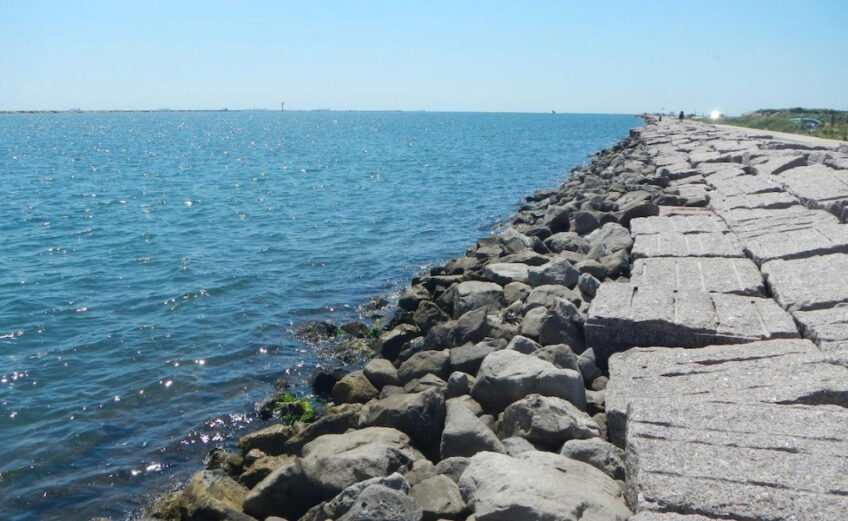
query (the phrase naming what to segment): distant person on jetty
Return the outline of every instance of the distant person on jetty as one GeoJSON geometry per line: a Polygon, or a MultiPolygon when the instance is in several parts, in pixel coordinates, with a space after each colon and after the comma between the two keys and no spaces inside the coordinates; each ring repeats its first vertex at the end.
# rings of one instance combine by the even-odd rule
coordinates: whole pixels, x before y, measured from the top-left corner
{"type": "Polygon", "coordinates": [[[682,122],[684,118],[684,112],[682,111],[681,110],[678,116],[679,121],[682,122]]]}

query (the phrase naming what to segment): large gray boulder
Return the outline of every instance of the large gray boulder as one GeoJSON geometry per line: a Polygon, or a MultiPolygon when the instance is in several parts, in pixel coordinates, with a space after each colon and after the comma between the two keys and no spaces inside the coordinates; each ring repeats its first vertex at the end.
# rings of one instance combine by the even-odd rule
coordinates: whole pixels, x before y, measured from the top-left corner
{"type": "Polygon", "coordinates": [[[579,291],[573,290],[561,285],[542,285],[532,289],[532,290],[526,298],[522,310],[525,314],[530,310],[537,307],[551,308],[557,299],[564,299],[573,303],[582,301],[579,291]]]}
{"type": "Polygon", "coordinates": [[[466,509],[466,505],[462,498],[458,486],[450,477],[440,474],[424,480],[414,486],[408,495],[422,508],[424,515],[424,521],[435,521],[439,519],[454,519],[461,515],[466,509]]]}
{"type": "Polygon", "coordinates": [[[449,366],[450,368],[449,353],[447,350],[427,350],[416,353],[402,363],[398,370],[398,379],[402,385],[407,383],[414,379],[419,378],[427,374],[433,374],[445,380],[449,374],[449,366]]]}
{"type": "Polygon", "coordinates": [[[379,395],[379,392],[364,374],[361,370],[355,371],[345,376],[334,385],[332,393],[333,402],[338,404],[345,403],[364,403],[379,395]]]}
{"type": "Polygon", "coordinates": [[[537,446],[555,449],[562,446],[567,440],[592,438],[600,436],[600,430],[596,423],[585,413],[567,401],[560,398],[532,394],[508,406],[505,410],[500,425],[501,438],[523,437],[537,446]]]}
{"type": "Polygon", "coordinates": [[[450,349],[450,366],[453,371],[459,371],[475,375],[483,359],[492,352],[505,348],[507,344],[506,340],[490,338],[474,344],[470,343],[450,349]]]}
{"type": "Polygon", "coordinates": [[[439,389],[432,388],[423,392],[394,394],[388,397],[370,402],[364,406],[360,413],[360,424],[366,426],[391,427],[407,434],[416,443],[423,447],[428,447],[438,443],[442,426],[445,418],[445,402],[443,394],[439,389]]]}
{"type": "Polygon", "coordinates": [[[500,310],[503,306],[503,288],[498,284],[493,282],[475,281],[465,281],[451,287],[439,300],[450,300],[452,313],[455,319],[470,311],[482,308],[489,310],[500,310]]]}
{"type": "Polygon", "coordinates": [[[579,236],[576,232],[560,232],[548,238],[544,242],[552,252],[559,253],[565,251],[571,251],[583,254],[587,253],[591,246],[587,239],[579,236]]]}
{"type": "Polygon", "coordinates": [[[484,276],[488,279],[500,285],[504,286],[513,282],[526,283],[528,279],[528,265],[521,263],[493,263],[488,265],[484,269],[484,276]]]}
{"type": "Polygon", "coordinates": [[[416,460],[423,458],[422,454],[412,447],[409,436],[396,429],[383,427],[368,427],[342,434],[320,436],[303,447],[301,463],[304,473],[309,483],[324,498],[331,498],[349,486],[365,479],[387,476],[395,472],[409,469],[416,460]]]}
{"type": "Polygon", "coordinates": [[[425,349],[439,349],[461,345],[467,342],[476,342],[485,338],[492,328],[485,308],[480,308],[466,313],[457,320],[454,320],[437,325],[430,330],[425,338],[424,345],[425,349]]]}
{"type": "Polygon", "coordinates": [[[366,377],[377,389],[381,389],[384,385],[399,385],[398,375],[398,371],[389,360],[382,358],[374,358],[367,363],[363,368],[363,372],[366,377]]]}
{"type": "Polygon", "coordinates": [[[459,399],[449,399],[447,403],[447,413],[441,439],[440,452],[442,459],[456,456],[467,457],[482,451],[505,452],[504,447],[489,427],[481,420],[459,399]]]}
{"type": "Polygon", "coordinates": [[[394,360],[400,352],[405,343],[420,335],[418,328],[409,324],[400,324],[391,330],[383,333],[379,337],[375,347],[376,351],[389,360],[394,360]]]}
{"type": "Polygon", "coordinates": [[[285,460],[272,472],[255,486],[249,493],[244,501],[244,511],[260,520],[273,515],[297,519],[316,503],[322,499],[319,493],[315,492],[308,482],[299,459],[293,457],[285,460]]]}
{"type": "Polygon", "coordinates": [[[582,353],[585,348],[585,343],[582,325],[584,321],[584,317],[573,303],[564,299],[555,299],[547,314],[541,324],[539,331],[539,342],[543,345],[559,344],[564,343],[570,346],[575,353],[582,353]]]}
{"type": "Polygon", "coordinates": [[[242,505],[248,491],[244,486],[236,482],[222,471],[218,470],[205,470],[195,474],[184,490],[176,495],[173,504],[168,506],[170,512],[161,512],[166,515],[177,515],[182,519],[189,521],[256,521],[253,517],[242,512],[242,505]]]}
{"type": "Polygon", "coordinates": [[[426,334],[430,329],[439,324],[451,319],[436,303],[428,300],[420,302],[418,307],[413,314],[413,319],[416,324],[422,333],[426,334]]]}
{"type": "Polygon", "coordinates": [[[355,500],[351,507],[338,521],[421,521],[423,514],[422,509],[408,496],[399,491],[379,484],[366,487],[355,500]]]}
{"type": "Polygon", "coordinates": [[[412,487],[400,473],[394,473],[387,477],[373,478],[356,483],[346,488],[335,497],[311,508],[299,521],[317,521],[336,520],[349,511],[365,489],[374,485],[380,485],[407,494],[412,487]]]}
{"type": "Polygon", "coordinates": [[[612,478],[621,481],[625,480],[624,452],[614,445],[598,437],[586,439],[573,439],[565,442],[560,452],[563,456],[590,464],[612,478]]]}
{"type": "Polygon", "coordinates": [[[495,412],[502,411],[510,404],[530,394],[540,394],[544,396],[554,396],[568,400],[580,409],[586,409],[584,384],[578,371],[558,368],[552,364],[530,355],[526,355],[513,350],[505,349],[490,353],[483,361],[472,391],[472,396],[487,410],[495,412]]]}
{"type": "Polygon", "coordinates": [[[629,230],[617,223],[607,223],[600,228],[594,231],[586,237],[591,246],[588,256],[594,259],[598,259],[622,250],[629,250],[633,245],[633,241],[629,230]]]}
{"type": "Polygon", "coordinates": [[[536,287],[548,284],[557,284],[566,286],[574,289],[580,274],[578,270],[574,268],[567,258],[559,256],[544,265],[528,269],[528,282],[531,286],[536,287]]]}
{"type": "Polygon", "coordinates": [[[613,480],[592,466],[554,454],[529,451],[520,454],[516,457],[487,452],[473,456],[459,483],[460,491],[478,521],[626,521],[631,515],[623,500],[620,486],[613,480]]]}

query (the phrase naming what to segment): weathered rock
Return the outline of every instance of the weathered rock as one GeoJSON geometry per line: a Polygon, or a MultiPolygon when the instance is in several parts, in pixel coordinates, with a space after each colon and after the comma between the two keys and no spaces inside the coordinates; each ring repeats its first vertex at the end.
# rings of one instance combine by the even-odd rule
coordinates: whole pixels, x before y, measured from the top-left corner
{"type": "Polygon", "coordinates": [[[582,235],[590,232],[596,229],[600,226],[600,220],[596,212],[588,211],[578,211],[573,214],[572,219],[572,228],[578,233],[582,235]]]}
{"type": "Polygon", "coordinates": [[[524,354],[530,354],[541,348],[541,345],[529,338],[519,335],[517,335],[512,338],[507,346],[507,349],[511,349],[524,354]]]}
{"type": "Polygon", "coordinates": [[[412,486],[398,473],[394,473],[387,477],[373,478],[356,483],[346,488],[335,497],[310,509],[299,521],[322,521],[338,519],[351,509],[363,490],[373,485],[381,485],[398,491],[402,493],[408,493],[412,486]]]}
{"type": "Polygon", "coordinates": [[[304,445],[319,436],[327,434],[340,434],[352,428],[356,428],[359,423],[359,411],[355,409],[339,413],[329,413],[321,417],[316,421],[307,425],[299,432],[295,435],[291,437],[285,442],[284,451],[289,454],[295,454],[299,453],[304,445]]]}
{"type": "Polygon", "coordinates": [[[575,353],[581,353],[585,347],[582,325],[585,320],[579,310],[569,301],[562,299],[556,299],[542,323],[539,332],[539,342],[543,345],[558,344],[563,343],[568,344],[575,353]]]}
{"type": "Polygon", "coordinates": [[[489,280],[501,285],[505,285],[514,282],[526,283],[528,279],[528,265],[521,263],[493,263],[488,265],[484,269],[484,276],[489,280]]]}
{"type": "Polygon", "coordinates": [[[388,521],[422,521],[423,511],[409,496],[391,488],[376,484],[365,488],[358,496],[350,508],[338,521],[371,521],[375,520],[388,521]]]}
{"type": "Polygon", "coordinates": [[[421,301],[427,300],[431,299],[431,295],[427,288],[419,284],[420,285],[415,285],[403,292],[399,298],[398,304],[400,308],[414,313],[419,306],[421,301]]]}
{"type": "Polygon", "coordinates": [[[368,426],[391,427],[409,435],[412,440],[421,447],[430,447],[439,441],[441,428],[445,420],[445,401],[443,395],[437,389],[431,389],[420,393],[407,393],[395,395],[368,403],[362,410],[360,414],[361,425],[368,426]]]}
{"type": "Polygon", "coordinates": [[[492,453],[481,453],[474,456],[460,480],[460,491],[478,521],[507,520],[538,521],[575,521],[579,520],[614,521],[626,521],[631,514],[622,500],[620,486],[613,480],[589,465],[557,455],[531,451],[515,457],[492,453]]]}
{"type": "Polygon", "coordinates": [[[848,254],[837,253],[808,258],[785,260],[779,259],[763,263],[762,270],[770,289],[778,303],[785,309],[792,311],[809,311],[830,308],[848,301],[848,254]]]}
{"type": "Polygon", "coordinates": [[[532,352],[532,355],[540,359],[551,363],[558,368],[575,370],[579,372],[578,357],[567,344],[555,344],[553,345],[548,345],[532,352]]]}
{"type": "Polygon", "coordinates": [[[636,260],[631,271],[631,283],[644,287],[664,287],[673,290],[698,290],[702,291],[757,296],[766,296],[762,277],[757,267],[751,260],[744,258],[708,257],[662,257],[636,260]]]}
{"type": "Polygon", "coordinates": [[[333,388],[332,395],[333,402],[338,403],[364,403],[379,395],[379,392],[371,383],[361,370],[350,373],[336,383],[333,388]]]}
{"type": "Polygon", "coordinates": [[[532,288],[526,284],[519,282],[512,282],[504,286],[504,297],[507,307],[517,301],[522,301],[530,292],[532,288]]]}
{"type": "Polygon", "coordinates": [[[335,384],[351,371],[343,368],[317,368],[310,377],[310,387],[317,396],[322,397],[330,397],[335,384]]]}
{"type": "Polygon", "coordinates": [[[450,317],[445,313],[433,302],[428,300],[420,301],[418,308],[413,314],[413,320],[422,333],[426,334],[430,329],[438,324],[449,321],[450,317]]]}
{"type": "Polygon", "coordinates": [[[542,325],[551,313],[547,308],[541,307],[536,307],[529,310],[524,316],[519,330],[522,336],[532,339],[538,339],[542,328],[542,325]]]}
{"type": "MultiPolygon", "coordinates": [[[[589,259],[579,262],[574,265],[577,270],[583,275],[590,275],[599,280],[605,279],[607,274],[606,268],[601,263],[594,259],[589,259]]],[[[580,281],[578,278],[578,286],[580,286],[580,281]]]]}
{"type": "Polygon", "coordinates": [[[597,360],[593,349],[589,348],[579,355],[577,359],[577,366],[583,378],[584,382],[592,382],[603,375],[597,364],[597,360]]]}
{"type": "Polygon", "coordinates": [[[392,363],[386,359],[382,358],[374,358],[367,363],[363,368],[363,373],[374,386],[379,389],[386,385],[399,385],[398,372],[392,363]]]}
{"type": "Polygon", "coordinates": [[[589,273],[582,273],[578,279],[577,288],[584,294],[593,297],[596,295],[597,291],[601,284],[601,282],[589,273]]]}
{"type": "Polygon", "coordinates": [[[462,474],[469,464],[469,459],[464,457],[449,457],[443,459],[435,465],[434,472],[437,474],[447,476],[457,484],[462,474]]]}
{"type": "Polygon", "coordinates": [[[246,470],[239,475],[237,481],[249,489],[253,488],[275,470],[285,463],[290,456],[268,456],[263,454],[249,465],[246,470]]]}
{"type": "Polygon", "coordinates": [[[625,478],[624,453],[621,449],[597,437],[585,439],[573,439],[565,442],[559,454],[591,465],[614,479],[623,481],[625,478]]]}
{"type": "Polygon", "coordinates": [[[457,456],[468,457],[481,451],[506,452],[496,435],[460,400],[452,399],[447,401],[447,413],[441,439],[440,452],[442,459],[457,456]]]}
{"type": "Polygon", "coordinates": [[[473,344],[469,343],[450,349],[450,366],[453,371],[459,371],[470,374],[476,374],[483,359],[489,354],[497,350],[504,349],[507,345],[506,340],[490,338],[473,344]]]}
{"type": "Polygon", "coordinates": [[[472,392],[472,397],[480,403],[486,410],[498,412],[504,409],[510,404],[530,394],[538,394],[566,399],[581,409],[585,408],[585,393],[582,380],[578,372],[566,369],[560,369],[549,363],[529,355],[525,355],[514,350],[505,349],[493,352],[485,358],[478,373],[472,392]]]}
{"type": "Polygon", "coordinates": [[[565,257],[560,256],[555,258],[547,264],[541,266],[529,268],[528,273],[528,281],[531,286],[536,287],[548,284],[557,284],[566,286],[570,288],[574,287],[580,274],[565,257]]]}
{"type": "Polygon", "coordinates": [[[401,384],[405,384],[414,379],[419,378],[427,374],[433,374],[445,380],[450,373],[450,353],[446,350],[428,350],[416,353],[404,362],[398,370],[398,378],[401,384]]]}
{"type": "Polygon", "coordinates": [[[582,301],[579,292],[560,285],[542,285],[534,288],[530,293],[525,300],[522,312],[525,314],[532,309],[538,307],[553,308],[557,299],[564,299],[573,303],[582,301]]]}
{"type": "Polygon", "coordinates": [[[171,496],[164,497],[153,507],[152,512],[154,516],[158,517],[183,519],[187,521],[257,521],[254,518],[242,512],[242,504],[247,493],[247,489],[242,485],[237,483],[220,470],[205,470],[195,474],[184,490],[171,496]]]}
{"type": "Polygon", "coordinates": [[[734,235],[718,233],[686,233],[669,232],[647,235],[636,235],[631,254],[634,259],[653,257],[744,257],[743,249],[734,235]]]}
{"type": "Polygon", "coordinates": [[[440,299],[450,300],[450,309],[455,319],[470,311],[482,309],[491,310],[500,310],[503,306],[503,288],[499,285],[493,282],[473,281],[465,281],[454,286],[440,299]]]}
{"type": "Polygon", "coordinates": [[[301,464],[298,458],[287,459],[251,490],[244,500],[244,511],[258,519],[264,519],[269,516],[276,515],[284,517],[297,519],[322,498],[314,492],[309,485],[301,464]]]}
{"type": "Polygon", "coordinates": [[[600,228],[594,231],[586,237],[590,245],[590,249],[587,253],[590,258],[597,259],[622,250],[629,251],[633,245],[633,241],[629,230],[617,223],[607,223],[600,228]]]}
{"type": "Polygon", "coordinates": [[[436,475],[435,470],[435,465],[427,459],[420,459],[415,462],[410,470],[405,473],[404,476],[412,487],[424,480],[432,477],[436,475]]]}
{"type": "Polygon", "coordinates": [[[298,432],[297,428],[289,425],[276,424],[259,430],[246,435],[240,438],[238,445],[244,453],[257,449],[268,455],[278,455],[283,454],[286,441],[298,432]]]}
{"type": "Polygon", "coordinates": [[[502,440],[504,446],[508,455],[515,457],[524,452],[539,450],[526,438],[518,437],[509,437],[502,440]]]}
{"type": "Polygon", "coordinates": [[[470,311],[457,320],[440,324],[432,328],[428,333],[424,343],[426,349],[441,349],[461,345],[468,342],[476,342],[482,340],[490,331],[492,326],[489,321],[486,308],[470,311]]]}
{"type": "Polygon", "coordinates": [[[575,232],[561,232],[553,235],[544,241],[545,243],[552,252],[559,253],[565,251],[571,251],[584,254],[588,252],[591,247],[588,240],[582,237],[575,232]]]}
{"type": "Polygon", "coordinates": [[[416,460],[424,457],[411,446],[409,436],[395,429],[382,427],[367,427],[339,435],[326,435],[315,439],[303,448],[302,466],[309,483],[325,498],[331,498],[352,484],[370,478],[387,476],[396,471],[409,469],[416,460]]]}
{"type": "Polygon", "coordinates": [[[526,439],[535,445],[553,449],[572,439],[585,439],[599,436],[600,432],[598,427],[587,414],[564,399],[533,394],[511,404],[505,409],[500,425],[500,434],[502,438],[518,436],[526,439]]]}
{"type": "Polygon", "coordinates": [[[423,510],[425,521],[435,521],[441,518],[456,518],[466,510],[466,505],[462,498],[457,484],[447,476],[437,475],[424,480],[412,487],[409,495],[423,510]]]}
{"type": "Polygon", "coordinates": [[[397,356],[404,344],[419,335],[421,334],[416,327],[408,324],[400,324],[391,330],[383,333],[379,337],[376,345],[376,349],[385,359],[394,360],[397,356]]]}
{"type": "MultiPolygon", "coordinates": [[[[412,380],[403,386],[402,392],[407,393],[417,393],[427,391],[431,389],[437,390],[441,394],[445,394],[447,387],[447,382],[435,375],[428,373],[419,378],[412,380]]],[[[393,393],[397,395],[401,393],[393,393]]]]}

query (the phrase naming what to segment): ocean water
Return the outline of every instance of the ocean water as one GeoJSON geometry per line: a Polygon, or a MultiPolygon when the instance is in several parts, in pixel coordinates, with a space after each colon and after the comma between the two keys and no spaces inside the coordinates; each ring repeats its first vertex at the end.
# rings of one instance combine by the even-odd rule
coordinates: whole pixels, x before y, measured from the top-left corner
{"type": "Polygon", "coordinates": [[[154,497],[200,468],[205,452],[234,442],[245,428],[262,426],[252,408],[282,375],[305,393],[305,380],[316,365],[328,362],[292,336],[292,329],[302,322],[327,318],[339,321],[357,319],[357,307],[371,297],[396,292],[422,267],[455,257],[515,211],[525,194],[562,183],[572,167],[588,162],[588,154],[614,143],[641,122],[632,116],[462,113],[220,112],[208,113],[35,114],[0,115],[0,518],[11,520],[132,518],[154,497]]]}

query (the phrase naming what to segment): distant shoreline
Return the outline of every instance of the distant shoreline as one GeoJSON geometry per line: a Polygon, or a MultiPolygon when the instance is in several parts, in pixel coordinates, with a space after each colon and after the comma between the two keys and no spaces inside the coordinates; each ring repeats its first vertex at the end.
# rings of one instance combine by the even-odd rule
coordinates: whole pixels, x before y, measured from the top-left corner
{"type": "Polygon", "coordinates": [[[23,114],[94,114],[101,113],[105,114],[124,113],[207,113],[230,112],[286,112],[309,113],[322,112],[345,113],[355,112],[380,113],[472,113],[495,114],[532,114],[556,116],[563,115],[635,115],[628,112],[526,112],[502,111],[437,110],[366,109],[288,109],[284,111],[276,109],[259,108],[245,109],[233,109],[224,108],[220,109],[85,109],[64,109],[50,110],[46,109],[34,110],[0,110],[0,115],[23,114]]]}

